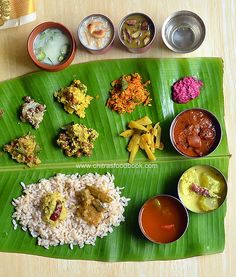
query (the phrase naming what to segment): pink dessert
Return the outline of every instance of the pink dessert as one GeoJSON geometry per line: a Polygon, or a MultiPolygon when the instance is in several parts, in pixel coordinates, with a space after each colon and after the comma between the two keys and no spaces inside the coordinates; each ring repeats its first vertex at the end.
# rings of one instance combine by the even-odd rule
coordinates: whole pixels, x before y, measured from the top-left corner
{"type": "Polygon", "coordinates": [[[203,86],[203,82],[193,77],[183,77],[185,78],[178,80],[180,81],[175,82],[172,88],[172,98],[174,102],[181,103],[187,103],[191,100],[194,99],[199,96],[201,87],[203,86]]]}

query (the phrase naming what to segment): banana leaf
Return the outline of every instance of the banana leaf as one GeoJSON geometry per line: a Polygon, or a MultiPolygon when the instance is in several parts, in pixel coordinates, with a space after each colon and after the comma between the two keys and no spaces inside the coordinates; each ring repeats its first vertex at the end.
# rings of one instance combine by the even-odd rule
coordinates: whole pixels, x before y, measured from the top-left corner
{"type": "Polygon", "coordinates": [[[1,147],[15,138],[28,133],[34,134],[41,148],[40,157],[42,164],[34,168],[28,168],[12,160],[7,153],[1,153],[0,160],[0,251],[5,252],[25,253],[56,258],[113,261],[136,261],[176,259],[223,252],[225,240],[224,225],[224,219],[226,212],[226,203],[215,211],[207,214],[199,215],[190,212],[190,222],[188,230],[183,237],[176,242],[164,245],[153,244],[145,239],[139,230],[137,218],[140,207],[149,198],[160,193],[176,194],[178,180],[183,172],[192,165],[207,164],[217,167],[227,178],[229,158],[229,154],[224,119],[223,76],[223,61],[218,58],[190,58],[188,59],[134,59],[98,61],[69,66],[66,70],[51,73],[41,71],[0,83],[0,109],[4,109],[4,115],[0,122],[1,135],[0,142],[1,147]],[[109,172],[115,175],[115,184],[124,188],[123,194],[131,199],[125,213],[126,222],[115,228],[113,232],[103,239],[98,238],[94,246],[87,245],[81,249],[75,247],[71,251],[67,245],[54,247],[47,250],[37,245],[36,239],[20,229],[13,230],[11,217],[14,210],[11,201],[22,193],[20,182],[28,184],[36,182],[40,179],[52,176],[58,172],[69,174],[77,172],[81,174],[92,172],[103,174],[109,172]],[[169,129],[172,119],[182,110],[194,107],[200,107],[208,109],[216,115],[222,126],[223,136],[220,146],[209,157],[194,159],[188,159],[179,155],[171,145],[169,137],[169,129]],[[143,152],[138,153],[135,165],[131,168],[124,168],[128,158],[128,153],[126,149],[127,140],[119,137],[119,133],[127,128],[128,122],[146,115],[150,116],[153,122],[160,122],[162,129],[162,140],[165,145],[164,150],[156,153],[157,161],[150,163],[143,152]],[[131,72],[139,72],[145,81],[152,80],[148,88],[151,94],[152,102],[152,107],[138,106],[132,114],[119,115],[105,106],[108,96],[111,81],[131,72]],[[99,137],[95,143],[95,148],[91,157],[76,158],[66,157],[58,147],[55,142],[61,127],[71,122],[81,123],[98,131],[99,137]],[[73,79],[78,79],[88,87],[88,93],[94,97],[83,120],[74,115],[70,115],[64,111],[62,105],[56,102],[53,96],[54,92],[70,84],[73,79]],[[174,103],[171,99],[171,87],[173,83],[184,76],[194,76],[203,81],[204,85],[198,98],[184,105],[174,103]],[[47,110],[43,121],[38,130],[34,130],[29,124],[20,122],[19,117],[19,110],[24,95],[29,95],[37,101],[46,104],[47,110]],[[101,164],[106,164],[103,169],[101,164]]]}

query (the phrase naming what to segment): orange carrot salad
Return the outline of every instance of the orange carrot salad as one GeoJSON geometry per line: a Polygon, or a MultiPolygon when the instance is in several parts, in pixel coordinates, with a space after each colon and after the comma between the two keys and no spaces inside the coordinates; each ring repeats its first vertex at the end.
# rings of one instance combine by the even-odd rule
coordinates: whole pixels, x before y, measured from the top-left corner
{"type": "Polygon", "coordinates": [[[107,106],[111,108],[114,111],[116,111],[121,114],[124,113],[130,113],[134,110],[136,106],[138,106],[142,104],[146,105],[150,105],[151,97],[150,99],[150,94],[145,87],[151,82],[149,81],[142,83],[142,77],[137,73],[132,73],[128,75],[124,75],[118,79],[113,81],[111,84],[112,87],[110,91],[110,97],[107,102],[107,106]]]}

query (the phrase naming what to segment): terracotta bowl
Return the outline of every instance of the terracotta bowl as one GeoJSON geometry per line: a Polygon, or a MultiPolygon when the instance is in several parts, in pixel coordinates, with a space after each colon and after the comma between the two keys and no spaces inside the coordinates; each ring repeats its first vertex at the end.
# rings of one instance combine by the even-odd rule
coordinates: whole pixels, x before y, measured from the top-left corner
{"type": "Polygon", "coordinates": [[[44,70],[51,71],[58,71],[63,69],[70,65],[73,60],[75,56],[76,48],[76,43],[74,38],[69,30],[63,25],[59,23],[55,22],[44,22],[34,28],[30,34],[28,38],[27,45],[29,55],[34,63],[35,63],[35,65],[44,70]],[[34,41],[38,34],[49,28],[55,28],[60,30],[66,35],[69,40],[71,47],[70,53],[68,55],[66,59],[62,62],[56,65],[51,65],[43,63],[37,60],[37,59],[34,53],[33,48],[34,41]]]}

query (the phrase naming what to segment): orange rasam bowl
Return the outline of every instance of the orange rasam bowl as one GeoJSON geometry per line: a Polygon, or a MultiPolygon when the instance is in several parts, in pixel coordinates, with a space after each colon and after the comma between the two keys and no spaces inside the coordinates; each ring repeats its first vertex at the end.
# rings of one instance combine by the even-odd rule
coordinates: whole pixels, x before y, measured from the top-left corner
{"type": "Polygon", "coordinates": [[[173,242],[177,240],[183,236],[187,229],[189,224],[189,217],[188,212],[181,202],[177,198],[170,195],[162,194],[164,195],[158,195],[146,201],[143,205],[140,210],[138,219],[140,228],[143,234],[149,241],[160,244],[165,244],[173,242]]]}

